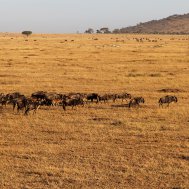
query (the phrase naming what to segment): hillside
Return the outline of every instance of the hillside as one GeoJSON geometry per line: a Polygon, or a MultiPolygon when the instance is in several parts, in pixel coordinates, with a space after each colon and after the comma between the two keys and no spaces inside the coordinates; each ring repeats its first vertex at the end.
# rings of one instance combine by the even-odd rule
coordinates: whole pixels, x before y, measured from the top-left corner
{"type": "Polygon", "coordinates": [[[169,17],[162,19],[158,20],[154,20],[143,23],[138,24],[135,26],[128,27],[116,30],[114,30],[116,34],[117,33],[140,33],[155,34],[159,33],[160,34],[189,34],[189,12],[188,14],[180,15],[173,15],[169,17]]]}

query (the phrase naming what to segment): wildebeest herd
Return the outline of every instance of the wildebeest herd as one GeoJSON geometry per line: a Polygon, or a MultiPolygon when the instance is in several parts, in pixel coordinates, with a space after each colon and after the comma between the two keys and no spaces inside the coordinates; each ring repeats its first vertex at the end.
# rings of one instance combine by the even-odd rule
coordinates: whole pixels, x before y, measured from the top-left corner
{"type": "MultiPolygon", "coordinates": [[[[22,111],[24,111],[24,115],[28,115],[31,110],[35,114],[40,107],[41,106],[62,106],[62,107],[65,112],[68,106],[72,107],[72,109],[76,106],[80,106],[78,105],[84,106],[85,104],[92,103],[100,103],[104,102],[105,103],[109,101],[115,102],[120,99],[123,103],[124,100],[127,101],[128,108],[139,106],[140,104],[145,102],[144,98],[142,97],[132,97],[132,95],[127,93],[123,93],[119,94],[109,93],[101,95],[97,93],[72,93],[64,94],[52,93],[41,91],[37,91],[39,92],[32,93],[30,97],[28,97],[18,92],[17,92],[6,94],[1,93],[0,96],[0,103],[2,107],[6,107],[8,105],[12,105],[13,109],[13,111],[17,108],[17,112],[22,111]]],[[[163,108],[163,104],[167,104],[168,107],[170,103],[178,101],[176,96],[167,95],[159,99],[159,106],[163,108]]]]}

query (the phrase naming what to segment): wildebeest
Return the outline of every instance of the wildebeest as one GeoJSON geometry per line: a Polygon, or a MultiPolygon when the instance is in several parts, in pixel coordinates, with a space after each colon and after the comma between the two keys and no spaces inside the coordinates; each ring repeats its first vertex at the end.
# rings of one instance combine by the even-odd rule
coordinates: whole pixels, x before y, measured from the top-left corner
{"type": "Polygon", "coordinates": [[[88,100],[86,101],[90,101],[93,102],[95,99],[97,104],[99,101],[99,95],[96,93],[91,93],[89,94],[88,94],[86,98],[88,100]]]}
{"type": "Polygon", "coordinates": [[[140,103],[144,103],[145,101],[143,97],[136,97],[132,98],[129,102],[129,108],[133,106],[139,106],[140,103]]]}
{"type": "Polygon", "coordinates": [[[23,95],[18,92],[13,92],[15,93],[9,93],[5,95],[4,94],[1,98],[1,104],[5,106],[9,103],[12,103],[13,100],[24,96],[25,95],[23,95]]]}
{"type": "Polygon", "coordinates": [[[4,93],[0,93],[0,99],[5,96],[4,93]]]}
{"type": "Polygon", "coordinates": [[[124,100],[131,99],[131,94],[127,93],[120,93],[122,94],[117,94],[116,97],[116,99],[122,99],[122,103],[123,101],[124,100]]]}
{"type": "Polygon", "coordinates": [[[32,93],[31,97],[39,99],[46,99],[46,96],[47,92],[41,91],[37,91],[39,92],[32,93]]]}
{"type": "Polygon", "coordinates": [[[64,95],[55,93],[56,92],[51,92],[37,91],[39,92],[32,93],[31,97],[34,98],[35,98],[39,101],[41,101],[42,100],[44,105],[50,106],[54,106],[59,105],[62,101],[62,100],[64,97],[64,95]]]}
{"type": "Polygon", "coordinates": [[[25,115],[26,115],[30,114],[28,113],[33,110],[33,114],[37,112],[37,111],[41,105],[41,102],[40,101],[36,101],[34,102],[30,102],[27,106],[26,110],[25,111],[25,115]]]}
{"type": "Polygon", "coordinates": [[[170,103],[173,102],[177,102],[178,100],[176,96],[167,95],[165,96],[160,98],[159,101],[159,107],[162,106],[163,108],[163,104],[167,104],[168,107],[170,103]]]}
{"type": "Polygon", "coordinates": [[[13,92],[15,93],[10,93],[6,95],[7,99],[10,100],[18,98],[22,96],[24,96],[24,95],[18,92],[13,92]]]}
{"type": "Polygon", "coordinates": [[[80,105],[84,106],[84,100],[81,98],[75,98],[66,100],[65,99],[62,101],[63,109],[66,110],[66,106],[71,106],[72,108],[72,110],[75,106],[80,105]]]}
{"type": "Polygon", "coordinates": [[[19,112],[19,110],[23,110],[25,107],[25,110],[28,103],[27,99],[25,98],[27,97],[25,97],[21,98],[14,99],[10,102],[13,104],[13,112],[15,109],[17,105],[17,112],[19,112]]]}
{"type": "Polygon", "coordinates": [[[83,99],[87,97],[87,94],[83,93],[75,93],[71,92],[73,93],[67,93],[69,94],[65,95],[65,98],[70,99],[82,98],[83,99]]]}
{"type": "Polygon", "coordinates": [[[103,94],[105,95],[99,95],[98,99],[99,97],[99,102],[104,101],[104,103],[108,101],[110,98],[111,97],[107,94],[103,94]]]}
{"type": "Polygon", "coordinates": [[[0,95],[0,102],[2,106],[7,104],[7,99],[6,94],[5,96],[2,92],[0,95]]]}
{"type": "Polygon", "coordinates": [[[61,94],[53,93],[47,93],[45,96],[44,103],[45,105],[50,106],[56,106],[61,104],[63,98],[65,98],[65,96],[61,94]]]}
{"type": "Polygon", "coordinates": [[[100,101],[104,101],[104,103],[110,101],[108,100],[112,100],[114,103],[117,98],[117,94],[114,94],[108,93],[106,94],[97,96],[99,97],[99,101],[102,102],[100,101]]]}

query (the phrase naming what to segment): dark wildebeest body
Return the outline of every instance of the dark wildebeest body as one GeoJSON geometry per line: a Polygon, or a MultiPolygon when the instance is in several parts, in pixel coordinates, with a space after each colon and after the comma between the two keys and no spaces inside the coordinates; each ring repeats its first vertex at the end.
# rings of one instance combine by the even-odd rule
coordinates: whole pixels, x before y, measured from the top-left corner
{"type": "Polygon", "coordinates": [[[48,106],[55,106],[60,104],[64,96],[65,95],[54,93],[46,93],[45,96],[44,104],[48,106]]]}
{"type": "Polygon", "coordinates": [[[117,98],[117,94],[107,94],[108,98],[108,100],[113,100],[111,101],[115,102],[117,98]]]}
{"type": "Polygon", "coordinates": [[[12,103],[13,100],[14,102],[14,99],[20,98],[24,96],[25,95],[23,95],[18,92],[13,92],[15,93],[10,93],[5,95],[1,101],[1,104],[6,106],[8,103],[12,103]]]}
{"type": "Polygon", "coordinates": [[[27,99],[24,95],[20,95],[19,97],[11,100],[10,102],[13,106],[13,112],[15,109],[17,105],[17,111],[18,113],[20,109],[21,110],[25,108],[25,110],[28,102],[27,99]]]}
{"type": "Polygon", "coordinates": [[[74,99],[64,100],[62,101],[63,109],[66,110],[66,106],[71,106],[72,108],[72,110],[75,106],[82,105],[84,106],[84,102],[82,98],[72,98],[74,99]]]}
{"type": "Polygon", "coordinates": [[[65,95],[54,93],[56,92],[47,93],[49,92],[39,91],[37,92],[32,94],[31,97],[35,98],[39,101],[43,101],[43,105],[50,106],[55,106],[60,104],[65,95]]]}
{"type": "Polygon", "coordinates": [[[19,111],[24,109],[25,108],[26,109],[28,103],[26,98],[22,99],[17,99],[13,100],[12,104],[13,102],[13,112],[15,108],[17,105],[17,112],[19,112],[19,111]]]}
{"type": "Polygon", "coordinates": [[[131,94],[125,93],[121,93],[123,94],[118,94],[116,95],[116,99],[114,100],[118,99],[122,99],[122,102],[124,100],[131,99],[131,94]]]}
{"type": "Polygon", "coordinates": [[[86,98],[88,100],[86,101],[90,101],[93,102],[95,99],[97,104],[99,101],[99,95],[96,93],[91,93],[89,94],[88,94],[86,98]]]}
{"type": "Polygon", "coordinates": [[[33,111],[33,114],[36,113],[39,108],[41,104],[41,102],[37,101],[33,102],[30,102],[27,106],[26,110],[25,111],[25,115],[28,115],[30,111],[34,110],[33,111]]]}
{"type": "Polygon", "coordinates": [[[6,95],[8,101],[11,102],[11,100],[24,97],[24,95],[22,95],[22,94],[18,92],[13,92],[15,93],[10,93],[6,95]]]}
{"type": "Polygon", "coordinates": [[[6,105],[6,100],[7,102],[6,97],[2,92],[0,95],[0,102],[2,106],[5,105],[6,105]]]}
{"type": "Polygon", "coordinates": [[[113,100],[114,103],[117,97],[117,95],[115,94],[105,94],[103,95],[99,95],[99,99],[100,103],[102,101],[104,101],[104,103],[110,101],[108,100],[113,100]]]}
{"type": "Polygon", "coordinates": [[[162,106],[163,108],[163,104],[167,104],[168,107],[169,105],[169,104],[173,102],[177,102],[178,100],[176,96],[166,95],[168,96],[163,97],[159,99],[159,107],[162,106]]]}
{"type": "Polygon", "coordinates": [[[0,93],[0,100],[5,96],[4,93],[0,93]]]}
{"type": "Polygon", "coordinates": [[[66,95],[65,94],[64,99],[70,100],[68,99],[83,99],[83,101],[87,101],[87,94],[83,93],[70,93],[66,95]]]}
{"type": "Polygon", "coordinates": [[[104,104],[106,101],[107,103],[110,98],[108,94],[103,94],[105,95],[99,95],[99,102],[104,101],[104,104]]]}
{"type": "Polygon", "coordinates": [[[35,98],[39,100],[44,99],[46,99],[46,96],[47,92],[41,91],[37,91],[39,92],[32,93],[31,97],[35,98]]]}
{"type": "Polygon", "coordinates": [[[144,103],[145,101],[143,97],[136,97],[132,99],[131,99],[129,103],[129,108],[133,106],[139,106],[140,103],[144,103]]]}
{"type": "Polygon", "coordinates": [[[75,93],[71,92],[73,93],[68,93],[67,96],[69,98],[83,98],[87,95],[84,93],[75,93]]]}

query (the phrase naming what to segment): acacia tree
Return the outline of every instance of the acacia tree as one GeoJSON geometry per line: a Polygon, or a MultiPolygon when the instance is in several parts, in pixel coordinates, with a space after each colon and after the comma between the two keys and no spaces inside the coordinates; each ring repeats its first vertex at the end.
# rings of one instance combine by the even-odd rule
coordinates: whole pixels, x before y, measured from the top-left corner
{"type": "Polygon", "coordinates": [[[100,30],[96,30],[97,35],[98,34],[101,34],[101,31],[100,30]]]}
{"type": "Polygon", "coordinates": [[[100,29],[100,32],[106,34],[112,33],[111,32],[109,29],[109,28],[104,27],[100,29]]]}
{"type": "Polygon", "coordinates": [[[120,32],[120,30],[118,29],[114,29],[112,33],[117,34],[121,33],[120,32]]]}
{"type": "Polygon", "coordinates": [[[32,34],[32,31],[23,31],[22,34],[27,36],[27,37],[32,34]]]}

